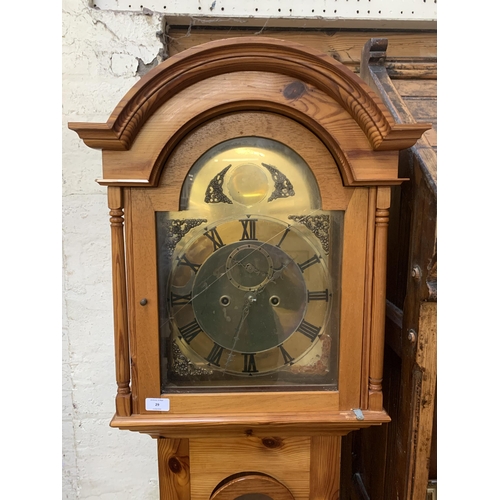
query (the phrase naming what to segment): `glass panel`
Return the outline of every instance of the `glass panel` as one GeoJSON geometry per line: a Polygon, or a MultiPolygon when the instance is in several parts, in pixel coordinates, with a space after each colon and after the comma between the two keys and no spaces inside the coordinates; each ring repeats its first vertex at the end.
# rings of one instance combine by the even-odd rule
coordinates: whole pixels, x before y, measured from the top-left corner
{"type": "Polygon", "coordinates": [[[304,160],[289,148],[278,142],[254,137],[246,137],[223,142],[202,155],[189,172],[183,191],[181,212],[156,212],[161,346],[162,392],[193,390],[260,388],[290,389],[337,389],[340,274],[343,222],[343,211],[322,211],[318,187],[314,176],[304,160]]]}

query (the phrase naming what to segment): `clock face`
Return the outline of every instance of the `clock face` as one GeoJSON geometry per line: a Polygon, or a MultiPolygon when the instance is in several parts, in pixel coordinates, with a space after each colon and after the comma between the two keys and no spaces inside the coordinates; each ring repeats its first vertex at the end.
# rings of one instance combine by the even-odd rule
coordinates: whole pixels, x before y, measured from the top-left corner
{"type": "Polygon", "coordinates": [[[186,245],[184,253],[178,256],[173,268],[169,290],[169,297],[173,324],[179,335],[179,340],[187,352],[205,361],[213,369],[242,376],[262,375],[298,361],[312,348],[324,331],[331,302],[331,288],[324,259],[310,241],[290,225],[269,217],[247,214],[244,218],[219,221],[206,227],[186,245]]]}
{"type": "Polygon", "coordinates": [[[180,388],[198,390],[218,388],[271,387],[294,389],[336,387],[341,255],[343,212],[322,212],[316,180],[305,162],[288,147],[268,139],[246,137],[227,141],[206,152],[191,168],[184,186],[180,212],[156,212],[161,349],[162,391],[171,392],[180,388]]]}

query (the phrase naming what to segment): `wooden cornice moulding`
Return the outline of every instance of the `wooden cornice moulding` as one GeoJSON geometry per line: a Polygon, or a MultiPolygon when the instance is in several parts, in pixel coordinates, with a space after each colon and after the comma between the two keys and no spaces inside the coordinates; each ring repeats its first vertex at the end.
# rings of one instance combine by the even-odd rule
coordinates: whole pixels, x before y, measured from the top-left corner
{"type": "Polygon", "coordinates": [[[212,436],[231,437],[252,436],[259,437],[279,435],[279,437],[313,435],[344,435],[352,431],[376,425],[380,425],[390,422],[390,418],[385,411],[375,411],[363,410],[363,419],[358,419],[353,411],[343,411],[331,413],[295,413],[291,415],[264,413],[260,413],[241,415],[183,415],[178,417],[158,415],[134,415],[127,417],[120,417],[115,415],[110,424],[112,428],[135,431],[147,434],[155,438],[161,437],[174,438],[179,437],[188,438],[212,436]]]}
{"type": "Polygon", "coordinates": [[[357,122],[374,150],[395,150],[411,147],[430,126],[412,124],[396,125],[392,116],[379,98],[364,81],[343,65],[327,55],[308,47],[276,39],[260,37],[244,37],[215,41],[194,47],[172,57],[149,72],[126,94],[114,110],[107,122],[99,124],[71,122],[68,126],[77,133],[87,146],[98,149],[120,151],[128,150],[142,127],[161,105],[184,89],[213,76],[243,71],[263,71],[287,75],[314,86],[339,103],[357,122]]]}

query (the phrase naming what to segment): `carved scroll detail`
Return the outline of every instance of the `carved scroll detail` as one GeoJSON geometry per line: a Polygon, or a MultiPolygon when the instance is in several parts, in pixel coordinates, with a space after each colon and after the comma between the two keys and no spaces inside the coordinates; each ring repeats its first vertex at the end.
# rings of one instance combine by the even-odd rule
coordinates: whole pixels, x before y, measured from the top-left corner
{"type": "Polygon", "coordinates": [[[270,173],[274,182],[274,190],[273,192],[267,201],[269,202],[275,199],[280,198],[286,198],[295,195],[292,184],[287,177],[276,168],[268,164],[262,163],[262,164],[270,173]]]}
{"type": "Polygon", "coordinates": [[[183,376],[202,375],[209,375],[213,374],[213,371],[209,369],[196,367],[181,351],[177,344],[173,343],[172,345],[173,363],[173,371],[179,375],[183,376]]]}
{"type": "Polygon", "coordinates": [[[232,202],[223,192],[223,184],[225,175],[228,170],[232,165],[230,164],[220,172],[210,181],[209,185],[206,190],[204,199],[205,203],[223,203],[232,204],[232,202]]]}
{"type": "Polygon", "coordinates": [[[326,254],[330,253],[329,252],[329,239],[330,217],[327,215],[323,215],[301,216],[290,215],[288,218],[304,225],[316,236],[321,243],[322,247],[326,254]]]}
{"type": "Polygon", "coordinates": [[[193,228],[207,222],[207,219],[172,219],[164,222],[165,227],[167,232],[165,240],[165,244],[164,249],[170,259],[175,251],[176,244],[193,228]]]}

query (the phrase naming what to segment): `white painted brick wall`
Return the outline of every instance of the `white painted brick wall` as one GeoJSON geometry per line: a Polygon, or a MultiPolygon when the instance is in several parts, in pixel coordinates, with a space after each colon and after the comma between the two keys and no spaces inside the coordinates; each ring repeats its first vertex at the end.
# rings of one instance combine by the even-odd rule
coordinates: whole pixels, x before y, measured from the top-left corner
{"type": "Polygon", "coordinates": [[[138,57],[145,63],[153,62],[162,46],[155,33],[161,29],[161,16],[101,11],[89,8],[87,0],[64,0],[62,19],[63,44],[62,49],[63,81],[63,156],[63,294],[63,500],[156,500],[158,496],[156,441],[145,435],[111,429],[108,424],[114,412],[115,378],[113,340],[110,254],[110,237],[106,190],[94,181],[101,176],[101,152],[88,148],[67,126],[68,121],[104,122],[121,98],[137,80],[138,57]]]}

